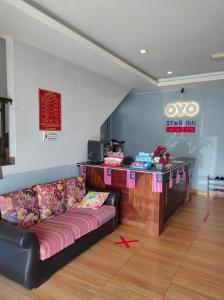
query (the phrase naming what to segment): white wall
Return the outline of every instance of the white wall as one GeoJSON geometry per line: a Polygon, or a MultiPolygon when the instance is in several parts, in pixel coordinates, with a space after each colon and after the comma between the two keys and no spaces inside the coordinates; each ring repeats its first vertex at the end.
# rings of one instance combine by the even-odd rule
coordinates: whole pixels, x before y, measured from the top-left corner
{"type": "Polygon", "coordinates": [[[0,39],[0,96],[3,97],[7,97],[7,84],[6,63],[6,43],[5,39],[1,38],[0,39]]]}
{"type": "Polygon", "coordinates": [[[15,95],[14,104],[15,114],[16,162],[16,166],[11,166],[3,167],[3,173],[6,175],[53,167],[66,165],[75,163],[86,159],[86,147],[88,139],[95,139],[99,138],[100,130],[100,126],[108,116],[120,102],[128,92],[129,88],[120,84],[58,58],[40,50],[32,47],[21,42],[15,41],[14,46],[14,67],[15,95]],[[57,133],[58,139],[54,142],[43,142],[42,134],[39,130],[39,108],[38,89],[40,88],[60,92],[62,99],[62,131],[57,133]]]}
{"type": "MultiPolygon", "coordinates": [[[[7,80],[6,63],[6,43],[5,39],[1,38],[0,39],[0,96],[3,97],[7,97],[7,80]]],[[[6,105],[6,131],[8,131],[8,105],[6,105]]],[[[1,121],[0,123],[0,138],[1,136],[1,121]]]]}

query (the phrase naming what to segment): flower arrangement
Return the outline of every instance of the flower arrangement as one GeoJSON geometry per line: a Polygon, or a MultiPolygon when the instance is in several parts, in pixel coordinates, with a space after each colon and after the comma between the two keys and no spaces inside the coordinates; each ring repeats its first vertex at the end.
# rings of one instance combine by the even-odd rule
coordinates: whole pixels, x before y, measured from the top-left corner
{"type": "Polygon", "coordinates": [[[170,154],[165,147],[158,145],[155,149],[151,154],[152,156],[151,161],[155,164],[160,164],[164,165],[164,164],[168,163],[168,162],[170,158],[170,154]]]}

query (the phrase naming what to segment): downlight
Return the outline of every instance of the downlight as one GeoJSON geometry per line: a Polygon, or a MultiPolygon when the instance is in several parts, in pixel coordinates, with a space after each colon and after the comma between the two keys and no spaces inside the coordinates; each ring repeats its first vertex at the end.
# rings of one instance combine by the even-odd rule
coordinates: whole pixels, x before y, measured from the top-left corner
{"type": "Polygon", "coordinates": [[[145,54],[149,51],[146,49],[141,49],[138,51],[142,54],[145,54]]]}

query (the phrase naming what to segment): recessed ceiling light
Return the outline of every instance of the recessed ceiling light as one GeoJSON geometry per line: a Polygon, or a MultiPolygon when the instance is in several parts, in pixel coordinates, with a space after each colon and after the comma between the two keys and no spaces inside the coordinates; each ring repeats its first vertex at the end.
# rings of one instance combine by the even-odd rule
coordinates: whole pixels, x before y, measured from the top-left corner
{"type": "Polygon", "coordinates": [[[139,50],[141,54],[144,54],[148,52],[148,50],[146,49],[141,49],[139,50]]]}
{"type": "Polygon", "coordinates": [[[170,75],[174,72],[171,71],[167,71],[167,74],[170,75]]]}

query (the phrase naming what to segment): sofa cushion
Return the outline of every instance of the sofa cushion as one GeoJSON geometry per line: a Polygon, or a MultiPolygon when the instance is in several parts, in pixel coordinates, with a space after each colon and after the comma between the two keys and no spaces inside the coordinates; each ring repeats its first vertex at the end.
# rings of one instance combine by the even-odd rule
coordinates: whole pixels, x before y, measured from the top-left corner
{"type": "Polygon", "coordinates": [[[32,188],[28,188],[26,189],[20,190],[6,194],[0,196],[0,206],[1,218],[6,221],[19,226],[23,228],[27,228],[32,225],[37,223],[39,218],[39,210],[36,201],[35,194],[32,188]]]}
{"type": "Polygon", "coordinates": [[[80,208],[86,208],[99,209],[103,204],[106,200],[109,194],[108,192],[98,192],[90,191],[92,192],[88,192],[88,193],[80,202],[78,206],[80,208]]]}
{"type": "Polygon", "coordinates": [[[67,178],[63,180],[65,186],[66,194],[65,196],[67,204],[67,207],[77,207],[77,206],[79,203],[84,197],[86,193],[85,181],[85,177],[80,176],[76,176],[78,177],[67,178]]]}
{"type": "Polygon", "coordinates": [[[65,187],[63,183],[64,182],[59,181],[58,182],[46,184],[40,184],[36,185],[36,189],[37,201],[40,213],[40,220],[44,220],[51,216],[58,215],[65,211],[66,207],[65,206],[65,187]]]}
{"type": "Polygon", "coordinates": [[[40,246],[40,258],[42,261],[52,256],[58,252],[69,246],[75,242],[74,235],[73,231],[70,229],[66,227],[62,226],[55,226],[54,224],[46,223],[45,221],[29,228],[28,230],[31,232],[35,233],[38,238],[40,246]]]}
{"type": "Polygon", "coordinates": [[[115,217],[116,212],[116,208],[114,206],[104,205],[103,206],[96,210],[94,210],[90,208],[74,208],[69,211],[69,213],[73,213],[76,214],[93,216],[97,219],[98,223],[98,226],[102,226],[105,223],[111,219],[115,217]]]}
{"type": "Polygon", "coordinates": [[[46,219],[46,223],[50,224],[55,227],[60,226],[66,227],[72,230],[74,238],[77,239],[93,230],[97,229],[98,227],[98,220],[94,216],[88,215],[83,215],[67,212],[63,214],[47,220],[46,219]]]}

